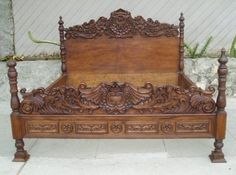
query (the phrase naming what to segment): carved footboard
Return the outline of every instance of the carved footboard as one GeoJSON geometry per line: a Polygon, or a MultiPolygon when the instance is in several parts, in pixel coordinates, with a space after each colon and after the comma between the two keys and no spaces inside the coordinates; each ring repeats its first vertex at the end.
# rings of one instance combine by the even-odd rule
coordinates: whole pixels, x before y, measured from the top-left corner
{"type": "Polygon", "coordinates": [[[214,88],[210,88],[208,92],[194,86],[187,89],[178,86],[168,85],[155,87],[150,83],[145,84],[143,87],[136,87],[128,83],[120,83],[114,82],[109,84],[105,83],[101,83],[97,87],[91,88],[88,87],[84,84],[80,84],[78,88],[63,86],[50,89],[40,88],[27,93],[25,89],[20,90],[23,96],[23,100],[20,105],[20,113],[25,114],[50,115],[54,114],[67,115],[119,115],[124,115],[163,114],[215,114],[216,110],[216,106],[215,102],[212,98],[212,94],[215,92],[214,88]]]}

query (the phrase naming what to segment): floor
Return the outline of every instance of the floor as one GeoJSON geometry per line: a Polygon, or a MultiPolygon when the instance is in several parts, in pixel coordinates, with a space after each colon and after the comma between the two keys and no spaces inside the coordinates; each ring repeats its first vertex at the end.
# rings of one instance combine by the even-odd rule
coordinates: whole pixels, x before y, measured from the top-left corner
{"type": "Polygon", "coordinates": [[[224,152],[228,163],[222,164],[211,164],[207,156],[213,148],[213,140],[205,139],[178,139],[164,140],[160,139],[146,140],[119,140],[101,140],[68,139],[64,140],[54,139],[25,139],[25,147],[32,156],[27,163],[17,163],[11,161],[15,150],[14,145],[14,141],[11,137],[10,121],[9,118],[10,108],[8,102],[0,102],[0,175],[71,175],[75,174],[86,175],[94,174],[99,175],[142,175],[163,175],[175,174],[188,175],[236,175],[236,108],[236,98],[228,98],[227,105],[228,116],[227,137],[225,141],[224,152]]]}

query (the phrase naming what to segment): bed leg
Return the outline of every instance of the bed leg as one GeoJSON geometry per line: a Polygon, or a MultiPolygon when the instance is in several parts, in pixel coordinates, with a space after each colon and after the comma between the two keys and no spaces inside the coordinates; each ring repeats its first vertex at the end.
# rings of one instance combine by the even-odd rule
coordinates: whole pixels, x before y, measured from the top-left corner
{"type": "Polygon", "coordinates": [[[209,156],[210,159],[212,163],[225,163],[226,161],[224,157],[224,153],[222,152],[222,148],[224,144],[223,145],[223,140],[219,139],[216,139],[214,143],[215,150],[213,151],[212,152],[209,156]]]}
{"type": "Polygon", "coordinates": [[[216,104],[217,108],[216,122],[216,126],[215,131],[216,131],[215,136],[215,141],[214,143],[215,149],[210,155],[210,160],[214,163],[222,163],[226,162],[224,155],[222,151],[223,143],[223,139],[225,138],[226,126],[226,120],[227,114],[225,110],[226,102],[226,92],[225,94],[226,88],[226,84],[227,68],[226,64],[228,61],[227,57],[226,56],[226,50],[223,48],[221,51],[221,55],[219,59],[218,60],[219,64],[218,73],[218,95],[216,104]]]}
{"type": "Polygon", "coordinates": [[[16,162],[25,162],[29,159],[30,155],[28,154],[26,150],[24,150],[24,143],[23,139],[16,139],[15,142],[16,140],[15,145],[16,149],[16,153],[15,153],[13,161],[16,162]]]}

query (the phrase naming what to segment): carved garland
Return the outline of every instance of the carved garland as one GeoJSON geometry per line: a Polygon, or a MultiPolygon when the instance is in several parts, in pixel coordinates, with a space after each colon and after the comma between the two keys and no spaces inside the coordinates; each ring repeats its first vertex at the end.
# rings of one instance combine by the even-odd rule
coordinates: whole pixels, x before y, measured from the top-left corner
{"type": "Polygon", "coordinates": [[[65,29],[65,35],[66,39],[74,38],[72,39],[80,38],[91,39],[102,35],[106,35],[112,38],[127,38],[132,37],[136,34],[139,34],[143,36],[154,37],[166,36],[167,37],[174,37],[178,36],[178,27],[176,26],[164,23],[160,23],[159,21],[154,21],[149,18],[146,21],[143,17],[139,16],[132,18],[131,13],[122,9],[112,12],[110,18],[108,19],[104,17],[100,17],[97,21],[91,20],[87,23],[83,23],[82,25],[78,25],[65,29]]]}
{"type": "Polygon", "coordinates": [[[174,113],[211,113],[215,112],[215,101],[211,98],[215,90],[204,91],[196,87],[191,87],[190,89],[186,89],[176,86],[168,85],[156,87],[154,88],[152,84],[148,83],[143,87],[136,87],[128,83],[119,84],[119,83],[114,82],[110,84],[102,83],[94,88],[88,88],[85,84],[81,84],[78,89],[71,87],[59,87],[48,90],[41,88],[28,92],[24,89],[21,90],[23,97],[20,107],[20,112],[24,114],[40,114],[44,115],[49,114],[109,114],[142,113],[148,114],[155,113],[165,113],[169,114],[174,113]]]}

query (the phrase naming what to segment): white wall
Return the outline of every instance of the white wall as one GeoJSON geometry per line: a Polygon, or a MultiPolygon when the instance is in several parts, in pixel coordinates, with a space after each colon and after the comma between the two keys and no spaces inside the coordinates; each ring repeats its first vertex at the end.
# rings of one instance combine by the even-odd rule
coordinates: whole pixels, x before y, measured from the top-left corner
{"type": "Polygon", "coordinates": [[[162,22],[167,22],[177,24],[180,12],[184,12],[186,28],[185,29],[185,41],[189,43],[194,43],[198,42],[203,43],[209,36],[213,36],[214,39],[210,47],[210,52],[218,51],[220,48],[225,47],[229,49],[234,36],[236,35],[236,0],[99,0],[19,0],[13,0],[13,6],[15,22],[15,29],[16,33],[15,37],[17,54],[32,55],[38,54],[43,52],[50,54],[59,50],[58,46],[44,45],[37,45],[33,43],[28,39],[27,32],[31,31],[36,38],[45,39],[59,42],[59,38],[57,21],[59,16],[62,15],[65,22],[66,27],[84,22],[90,19],[96,19],[101,16],[105,16],[108,17],[111,12],[119,8],[122,8],[131,11],[133,16],[141,15],[146,18],[150,17],[154,19],[157,19],[162,22]]]}

